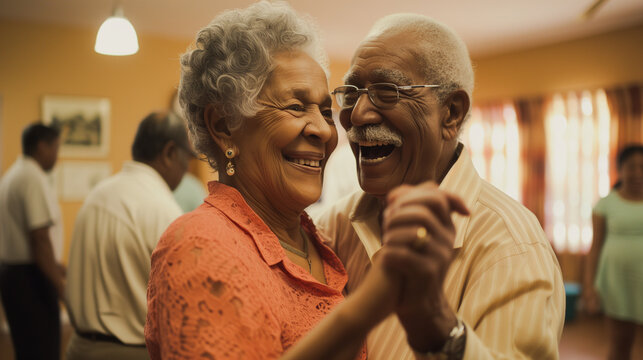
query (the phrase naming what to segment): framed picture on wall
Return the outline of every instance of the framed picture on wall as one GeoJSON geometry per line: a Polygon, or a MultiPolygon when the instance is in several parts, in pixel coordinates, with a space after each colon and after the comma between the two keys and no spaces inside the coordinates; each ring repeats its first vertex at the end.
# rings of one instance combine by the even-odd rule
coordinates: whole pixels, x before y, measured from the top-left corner
{"type": "Polygon", "coordinates": [[[55,168],[52,175],[54,179],[60,198],[65,201],[83,201],[95,185],[112,174],[112,170],[111,166],[108,162],[98,161],[61,161],[55,168]]]}
{"type": "Polygon", "coordinates": [[[110,106],[109,99],[105,98],[56,96],[44,96],[42,104],[42,119],[45,124],[58,128],[61,133],[61,141],[60,156],[71,158],[86,158],[107,157],[109,150],[110,106]]]}

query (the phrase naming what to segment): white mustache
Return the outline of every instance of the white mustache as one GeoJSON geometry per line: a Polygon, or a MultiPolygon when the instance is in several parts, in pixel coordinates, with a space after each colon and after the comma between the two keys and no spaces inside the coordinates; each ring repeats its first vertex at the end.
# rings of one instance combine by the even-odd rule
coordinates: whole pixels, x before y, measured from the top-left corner
{"type": "Polygon", "coordinates": [[[381,124],[376,124],[360,126],[352,126],[347,132],[347,136],[350,142],[357,143],[361,141],[366,142],[381,142],[393,145],[400,148],[403,142],[402,137],[398,132],[391,129],[383,123],[381,124]]]}

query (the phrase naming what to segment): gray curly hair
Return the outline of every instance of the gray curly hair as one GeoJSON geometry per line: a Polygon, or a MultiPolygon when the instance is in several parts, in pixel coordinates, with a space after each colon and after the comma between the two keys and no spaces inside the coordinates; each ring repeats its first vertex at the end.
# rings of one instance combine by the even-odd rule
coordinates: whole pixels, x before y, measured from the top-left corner
{"type": "Polygon", "coordinates": [[[434,90],[440,101],[444,101],[449,94],[456,90],[461,89],[465,91],[469,97],[471,103],[473,102],[474,72],[466,45],[458,35],[447,26],[429,17],[423,15],[407,13],[389,15],[377,21],[372,28],[364,41],[383,35],[395,35],[403,32],[415,36],[423,41],[413,45],[413,52],[423,69],[425,79],[428,84],[439,84],[442,85],[434,90]]]}
{"type": "Polygon", "coordinates": [[[187,122],[190,135],[196,149],[206,157],[212,167],[216,169],[215,155],[219,151],[208,131],[204,121],[204,109],[209,104],[213,104],[224,118],[229,129],[238,129],[244,120],[253,116],[262,108],[257,102],[257,98],[264,84],[274,68],[273,57],[277,52],[297,50],[305,52],[318,62],[328,76],[328,58],[322,46],[318,30],[309,17],[298,15],[286,2],[275,2],[261,1],[243,9],[228,10],[219,15],[209,24],[198,32],[194,46],[181,56],[181,77],[179,89],[179,101],[187,122]]]}

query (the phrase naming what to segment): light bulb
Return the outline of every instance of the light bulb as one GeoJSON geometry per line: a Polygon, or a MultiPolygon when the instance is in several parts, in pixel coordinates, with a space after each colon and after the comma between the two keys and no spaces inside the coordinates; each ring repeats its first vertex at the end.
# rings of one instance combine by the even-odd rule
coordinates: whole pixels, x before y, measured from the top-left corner
{"type": "Polygon", "coordinates": [[[100,27],[96,38],[95,51],[100,54],[118,56],[131,55],[136,53],[139,48],[137,36],[134,28],[130,22],[125,18],[121,16],[110,16],[100,27]]]}

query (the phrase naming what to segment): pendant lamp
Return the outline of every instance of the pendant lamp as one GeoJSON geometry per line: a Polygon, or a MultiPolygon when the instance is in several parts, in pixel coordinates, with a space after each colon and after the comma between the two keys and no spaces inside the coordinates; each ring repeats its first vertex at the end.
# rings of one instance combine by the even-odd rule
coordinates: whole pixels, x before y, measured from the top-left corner
{"type": "Polygon", "coordinates": [[[135,54],[139,48],[136,32],[132,25],[123,15],[122,7],[119,4],[115,9],[113,15],[105,20],[99,29],[96,39],[95,47],[95,51],[100,54],[116,56],[122,56],[135,54]]]}

